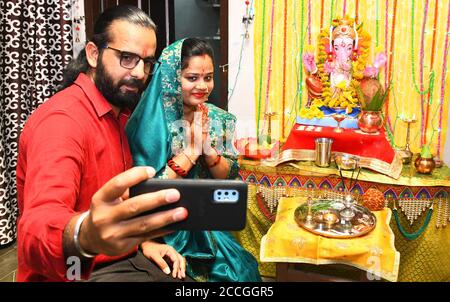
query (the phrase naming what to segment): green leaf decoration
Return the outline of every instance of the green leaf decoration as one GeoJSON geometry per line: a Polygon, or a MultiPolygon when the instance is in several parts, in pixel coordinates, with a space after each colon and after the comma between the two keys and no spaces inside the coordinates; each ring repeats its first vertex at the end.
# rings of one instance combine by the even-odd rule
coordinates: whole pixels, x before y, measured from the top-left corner
{"type": "Polygon", "coordinates": [[[367,105],[365,96],[364,95],[359,85],[358,87],[357,85],[356,89],[357,95],[359,100],[361,104],[362,109],[363,108],[366,108],[367,105]]]}
{"type": "Polygon", "coordinates": [[[420,156],[423,158],[432,158],[433,156],[431,152],[430,146],[428,145],[423,145],[421,151],[420,156]]]}

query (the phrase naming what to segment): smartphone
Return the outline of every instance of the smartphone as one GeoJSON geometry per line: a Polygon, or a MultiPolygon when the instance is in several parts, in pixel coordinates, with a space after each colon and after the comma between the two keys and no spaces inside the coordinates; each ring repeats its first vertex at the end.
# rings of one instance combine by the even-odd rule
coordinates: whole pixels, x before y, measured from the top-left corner
{"type": "Polygon", "coordinates": [[[246,221],[247,200],[248,188],[247,183],[237,180],[195,179],[149,179],[130,188],[130,197],[146,193],[154,192],[165,189],[176,188],[180,193],[180,201],[157,208],[140,215],[146,215],[157,212],[179,207],[185,207],[188,211],[188,216],[185,220],[166,226],[165,229],[170,230],[207,230],[238,231],[244,229],[246,221]]]}

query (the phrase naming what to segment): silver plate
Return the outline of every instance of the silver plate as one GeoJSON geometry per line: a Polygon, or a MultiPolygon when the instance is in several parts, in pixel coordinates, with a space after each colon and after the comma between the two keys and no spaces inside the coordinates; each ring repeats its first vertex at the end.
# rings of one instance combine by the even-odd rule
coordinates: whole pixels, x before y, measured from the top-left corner
{"type": "Polygon", "coordinates": [[[295,220],[299,226],[315,234],[332,238],[353,238],[365,235],[373,230],[376,225],[376,217],[370,210],[360,205],[353,205],[354,217],[348,222],[341,218],[340,212],[346,208],[341,200],[336,200],[320,199],[311,203],[311,209],[308,218],[308,205],[306,202],[295,209],[294,216],[295,220]]]}

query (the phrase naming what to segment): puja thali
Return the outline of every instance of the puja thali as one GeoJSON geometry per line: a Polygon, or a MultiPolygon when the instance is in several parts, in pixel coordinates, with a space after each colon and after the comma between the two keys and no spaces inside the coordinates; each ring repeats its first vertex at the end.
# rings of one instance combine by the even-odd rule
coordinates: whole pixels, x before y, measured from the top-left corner
{"type": "Polygon", "coordinates": [[[294,215],[295,220],[299,226],[315,234],[332,238],[353,238],[365,235],[373,230],[376,225],[376,218],[372,212],[361,205],[353,204],[350,209],[346,206],[344,202],[340,200],[319,199],[314,201],[310,200],[296,208],[294,215]],[[352,215],[348,216],[349,209],[352,215]]]}

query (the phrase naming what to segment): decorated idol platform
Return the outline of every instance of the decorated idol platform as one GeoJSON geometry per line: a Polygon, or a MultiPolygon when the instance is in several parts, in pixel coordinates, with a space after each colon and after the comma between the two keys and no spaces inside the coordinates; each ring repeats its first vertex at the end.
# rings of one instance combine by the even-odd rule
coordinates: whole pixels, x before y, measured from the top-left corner
{"type": "MultiPolygon", "coordinates": [[[[241,93],[254,102],[255,135],[238,135],[236,146],[240,154],[240,177],[250,185],[248,204],[248,221],[245,230],[236,234],[243,246],[259,259],[261,275],[281,281],[344,281],[355,275],[358,281],[450,281],[450,235],[450,176],[447,135],[448,121],[448,95],[450,88],[447,77],[449,39],[450,1],[437,2],[357,1],[309,1],[286,1],[278,6],[268,2],[247,2],[243,21],[242,50],[252,47],[254,67],[251,82],[231,93],[230,111],[247,119],[251,114],[248,109],[233,105],[233,99],[241,93]],[[373,272],[373,256],[382,264],[373,272]],[[407,21],[408,26],[399,25],[400,20],[407,21]],[[331,271],[345,272],[337,277],[331,271]],[[253,86],[252,95],[244,94],[253,86]]],[[[230,80],[235,75],[246,71],[230,70],[230,80]]],[[[245,58],[241,57],[239,66],[243,66],[245,58]]]]}

